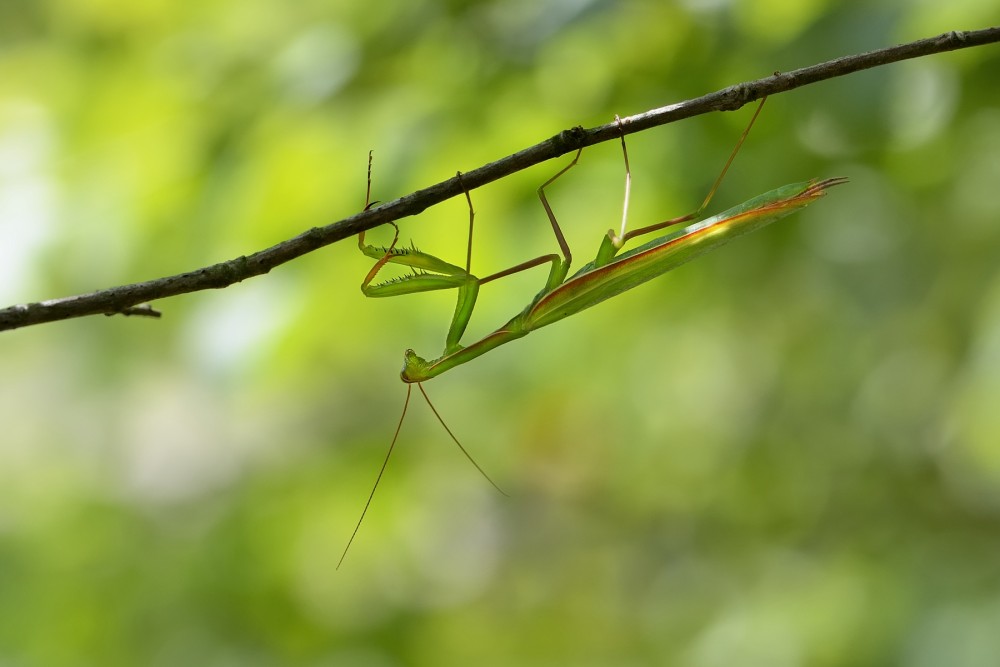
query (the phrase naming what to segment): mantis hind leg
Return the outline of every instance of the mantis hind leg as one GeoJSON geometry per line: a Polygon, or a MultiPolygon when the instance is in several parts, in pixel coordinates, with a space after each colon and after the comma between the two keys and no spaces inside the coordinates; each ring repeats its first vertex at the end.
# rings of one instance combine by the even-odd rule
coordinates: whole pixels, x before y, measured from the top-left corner
{"type": "MultiPolygon", "coordinates": [[[[627,232],[625,230],[625,221],[622,219],[622,231],[620,243],[616,244],[619,248],[627,241],[632,238],[695,219],[705,211],[728,172],[748,135],[767,100],[765,95],[760,101],[749,122],[738,140],[721,171],[699,207],[694,211],[685,215],[627,232]]],[[[625,153],[625,167],[627,173],[628,167],[628,153],[625,153]]],[[[623,132],[622,137],[622,151],[625,151],[625,136],[623,132]]],[[[628,191],[628,184],[626,184],[626,194],[628,191]]],[[[628,201],[625,206],[628,211],[628,201]]]]}
{"type": "Polygon", "coordinates": [[[691,213],[627,232],[626,225],[631,183],[631,177],[625,140],[625,134],[622,120],[616,116],[621,134],[621,140],[626,171],[625,199],[621,231],[617,234],[610,230],[598,253],[595,265],[600,266],[609,262],[628,240],[671,226],[690,221],[700,216],[710,203],[757,119],[767,98],[764,96],[755,111],[701,205],[691,213]]]}

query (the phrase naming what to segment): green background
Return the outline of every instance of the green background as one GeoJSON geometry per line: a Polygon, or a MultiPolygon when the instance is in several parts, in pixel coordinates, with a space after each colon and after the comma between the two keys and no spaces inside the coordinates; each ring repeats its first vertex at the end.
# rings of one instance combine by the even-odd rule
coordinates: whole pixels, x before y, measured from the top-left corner
{"type": "MultiPolygon", "coordinates": [[[[779,185],[813,177],[848,176],[852,181],[804,212],[621,297],[495,351],[426,385],[444,418],[510,498],[500,496],[463,460],[421,400],[414,401],[389,470],[344,567],[334,570],[392,434],[405,394],[397,374],[407,346],[430,358],[441,350],[455,295],[446,293],[367,301],[357,288],[371,265],[348,240],[239,285],[157,302],[163,320],[93,317],[3,333],[0,351],[0,665],[434,665],[822,665],[987,666],[1000,660],[1000,173],[1000,46],[985,46],[857,74],[772,97],[712,206],[717,211],[779,185]]],[[[643,1],[235,1],[0,1],[0,306],[62,296],[179,272],[251,252],[359,211],[364,201],[367,152],[375,149],[373,197],[385,202],[523,148],[574,125],[593,126],[782,70],[941,33],[1000,24],[996,2],[643,1]]],[[[633,226],[685,213],[700,202],[752,111],[704,116],[630,137],[633,226]]],[[[473,192],[478,229],[472,266],[484,275],[556,248],[533,190],[562,165],[563,157],[473,192]]],[[[581,265],[620,215],[623,179],[620,148],[612,142],[585,150],[580,165],[551,189],[551,201],[581,265]]],[[[403,240],[459,264],[465,253],[466,204],[457,198],[401,223],[403,240]]],[[[484,287],[469,336],[483,335],[521,309],[545,278],[538,270],[484,287]]]]}

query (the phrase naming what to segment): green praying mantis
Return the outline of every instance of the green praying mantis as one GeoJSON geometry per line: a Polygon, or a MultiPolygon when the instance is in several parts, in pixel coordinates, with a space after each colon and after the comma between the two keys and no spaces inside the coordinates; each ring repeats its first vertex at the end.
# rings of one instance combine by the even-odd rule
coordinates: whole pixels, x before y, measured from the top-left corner
{"type": "MultiPolygon", "coordinates": [[[[628,240],[696,220],[707,208],[763,107],[763,98],[702,204],[692,213],[630,231],[626,230],[631,181],[624,131],[620,134],[626,174],[624,204],[620,231],[608,230],[594,259],[567,278],[573,256],[545,194],[546,189],[578,163],[582,147],[570,162],[536,190],[560,249],[560,254],[546,254],[480,279],[471,272],[471,253],[475,213],[468,190],[464,190],[469,208],[469,229],[466,262],[463,268],[412,247],[398,247],[399,228],[392,222],[396,234],[388,248],[366,244],[364,231],[358,237],[360,251],[377,261],[362,282],[361,289],[367,297],[388,297],[427,291],[457,289],[457,305],[448,330],[442,355],[431,360],[420,357],[411,349],[406,350],[401,377],[408,386],[406,401],[387,454],[360,517],[337,567],[342,563],[368,509],[398,437],[415,383],[433,412],[458,447],[488,481],[501,491],[459,442],[430,401],[422,383],[542,327],[557,322],[659,276],[742,235],[755,231],[822,198],[831,187],[844,183],[846,178],[813,179],[776,188],[716,215],[698,221],[625,252],[619,253],[628,240]],[[550,264],[546,283],[524,309],[499,328],[472,344],[460,343],[475,306],[480,286],[544,264],[550,264]],[[389,263],[410,267],[414,273],[380,283],[373,282],[380,271],[389,263]]],[[[369,155],[368,196],[365,209],[370,208],[371,159],[369,155]]]]}

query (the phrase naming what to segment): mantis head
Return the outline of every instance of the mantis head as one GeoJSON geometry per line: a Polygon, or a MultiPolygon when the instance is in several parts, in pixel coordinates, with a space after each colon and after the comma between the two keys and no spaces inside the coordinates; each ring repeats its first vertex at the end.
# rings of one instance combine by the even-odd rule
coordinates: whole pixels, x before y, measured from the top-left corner
{"type": "Polygon", "coordinates": [[[427,361],[419,356],[411,349],[407,349],[404,354],[404,362],[400,376],[404,383],[418,383],[423,381],[429,379],[428,369],[430,365],[427,361]]]}

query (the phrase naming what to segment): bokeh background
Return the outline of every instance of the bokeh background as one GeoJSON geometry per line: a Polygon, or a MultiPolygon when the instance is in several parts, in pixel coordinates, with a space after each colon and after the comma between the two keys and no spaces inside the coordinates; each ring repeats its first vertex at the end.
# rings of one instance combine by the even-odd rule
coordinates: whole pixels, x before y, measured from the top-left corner
{"type": "MultiPolygon", "coordinates": [[[[381,488],[343,568],[334,570],[394,430],[406,391],[397,378],[404,348],[437,355],[455,302],[453,293],[367,301],[357,288],[372,263],[345,241],[230,289],[158,301],[163,320],[93,317],[3,333],[0,354],[0,665],[470,665],[995,665],[1000,658],[1000,118],[1000,46],[988,46],[884,67],[772,97],[712,207],[717,211],[777,186],[811,177],[848,176],[852,181],[806,211],[609,302],[495,351],[426,385],[451,427],[511,497],[497,495],[459,454],[423,403],[415,399],[381,488]]],[[[251,252],[359,211],[364,202],[367,153],[375,149],[373,197],[386,201],[508,154],[574,125],[592,126],[771,73],[952,30],[1000,23],[995,1],[920,2],[507,0],[233,1],[7,0],[0,10],[0,305],[52,298],[175,273],[251,252]]],[[[634,226],[684,213],[700,202],[750,115],[747,109],[701,117],[630,137],[634,226]]],[[[481,276],[556,248],[534,191],[566,158],[474,191],[478,229],[472,264],[481,276]]],[[[620,149],[612,143],[585,150],[580,165],[549,191],[579,265],[620,216],[623,173],[620,149]]],[[[403,239],[460,264],[464,257],[467,208],[457,198],[402,223],[403,239]]],[[[469,337],[483,335],[521,309],[545,278],[539,270],[484,287],[469,337]]]]}

